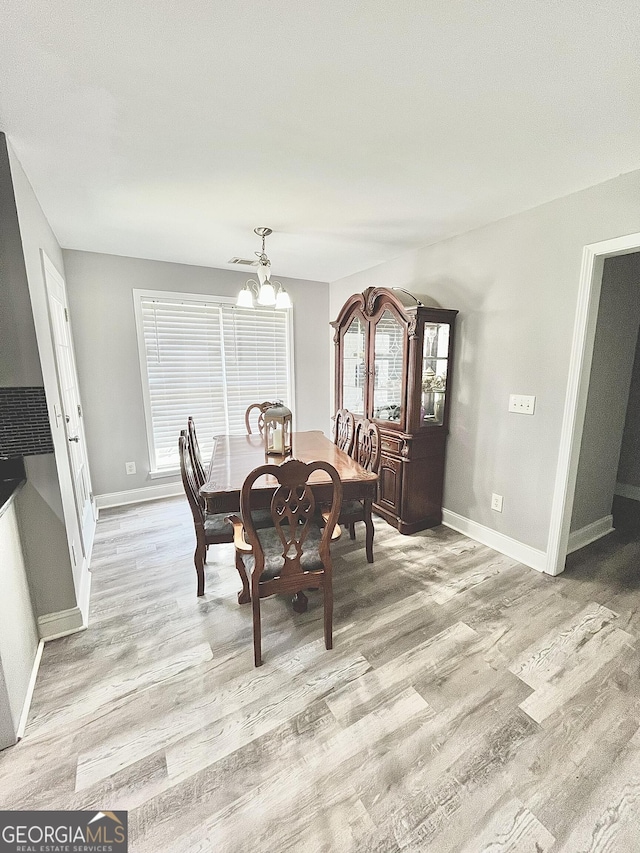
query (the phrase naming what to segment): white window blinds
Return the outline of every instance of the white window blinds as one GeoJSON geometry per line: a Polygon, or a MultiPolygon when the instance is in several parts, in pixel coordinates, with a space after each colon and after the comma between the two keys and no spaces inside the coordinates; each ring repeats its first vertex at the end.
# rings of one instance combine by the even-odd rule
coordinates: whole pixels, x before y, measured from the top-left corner
{"type": "Polygon", "coordinates": [[[212,438],[216,433],[245,433],[244,413],[250,403],[279,399],[289,405],[291,394],[289,339],[290,313],[267,308],[239,309],[227,301],[190,295],[174,298],[162,293],[136,292],[138,329],[152,471],[172,470],[178,467],[178,438],[190,415],[194,418],[202,455],[206,461],[212,450],[212,438]]]}

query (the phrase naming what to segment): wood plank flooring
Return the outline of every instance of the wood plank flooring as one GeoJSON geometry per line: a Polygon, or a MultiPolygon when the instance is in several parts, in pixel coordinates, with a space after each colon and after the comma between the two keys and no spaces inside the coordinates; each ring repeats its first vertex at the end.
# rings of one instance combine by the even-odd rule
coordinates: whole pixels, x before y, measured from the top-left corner
{"type": "Polygon", "coordinates": [[[617,532],[570,557],[567,571],[559,579],[541,575],[443,526],[406,538],[376,519],[375,564],[365,562],[363,528],[354,543],[345,535],[335,545],[335,648],[327,653],[322,641],[322,608],[318,593],[310,593],[309,613],[295,614],[285,597],[263,601],[263,668],[252,666],[251,609],[237,604],[238,582],[231,545],[210,547],[205,598],[197,600],[192,555],[195,537],[186,501],[180,498],[101,512],[92,564],[93,578],[90,630],[46,644],[25,739],[0,755],[0,807],[4,809],[128,809],[131,850],[139,853],[327,851],[429,851],[433,853],[636,853],[640,848],[640,536],[637,530],[617,532]]]}

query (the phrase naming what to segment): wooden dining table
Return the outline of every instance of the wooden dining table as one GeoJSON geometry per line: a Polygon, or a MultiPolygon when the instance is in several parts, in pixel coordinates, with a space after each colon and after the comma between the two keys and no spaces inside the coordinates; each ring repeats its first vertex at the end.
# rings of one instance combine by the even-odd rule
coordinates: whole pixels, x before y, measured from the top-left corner
{"type": "MultiPolygon", "coordinates": [[[[266,463],[279,464],[291,458],[307,463],[320,460],[328,462],[337,469],[343,488],[343,500],[375,500],[378,476],[366,470],[319,431],[292,432],[292,453],[285,457],[272,455],[266,456],[264,438],[259,435],[219,435],[214,437],[214,446],[207,479],[199,491],[209,513],[238,513],[240,504],[240,492],[245,479],[252,470],[266,463]]],[[[253,488],[257,489],[255,507],[268,507],[278,484],[274,477],[267,475],[256,480],[253,488]]],[[[331,482],[326,472],[318,471],[313,474],[310,480],[317,501],[331,501],[331,482]]]]}

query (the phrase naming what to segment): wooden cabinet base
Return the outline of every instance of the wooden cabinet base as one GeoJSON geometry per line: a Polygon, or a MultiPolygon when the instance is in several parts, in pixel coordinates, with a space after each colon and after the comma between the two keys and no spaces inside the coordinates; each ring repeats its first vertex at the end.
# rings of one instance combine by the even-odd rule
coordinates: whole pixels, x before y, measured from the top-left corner
{"type": "Polygon", "coordinates": [[[423,518],[418,521],[411,523],[407,523],[380,506],[374,503],[373,506],[373,512],[386,520],[389,524],[395,528],[402,534],[408,535],[437,526],[442,523],[442,512],[432,517],[423,518]]]}

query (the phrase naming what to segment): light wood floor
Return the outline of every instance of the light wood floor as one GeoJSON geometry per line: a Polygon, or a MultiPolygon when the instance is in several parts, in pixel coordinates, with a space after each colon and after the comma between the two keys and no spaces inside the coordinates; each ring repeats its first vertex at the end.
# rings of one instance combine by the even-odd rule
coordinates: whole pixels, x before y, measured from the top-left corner
{"type": "Polygon", "coordinates": [[[316,593],[310,593],[309,613],[296,616],[285,598],[263,602],[264,667],[252,666],[250,606],[239,606],[231,545],[210,548],[206,597],[198,601],[192,560],[193,528],[185,499],[171,499],[101,513],[94,555],[90,630],[46,645],[24,741],[0,754],[0,807],[4,809],[128,809],[132,852],[253,851],[388,851],[558,853],[640,851],[640,538],[616,533],[572,557],[566,574],[556,579],[535,572],[444,527],[405,538],[378,520],[374,566],[365,562],[363,529],[354,544],[345,536],[335,544],[335,649],[327,653],[322,642],[322,609],[316,593]]]}

